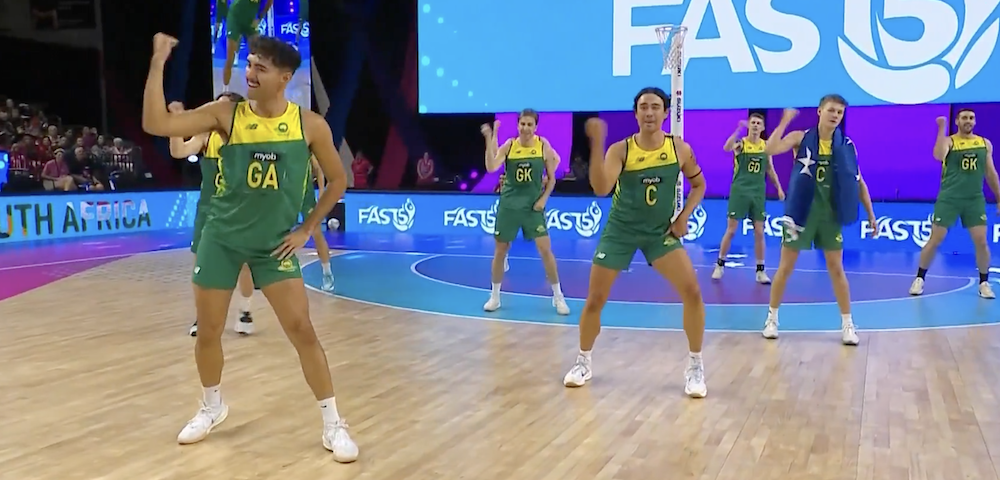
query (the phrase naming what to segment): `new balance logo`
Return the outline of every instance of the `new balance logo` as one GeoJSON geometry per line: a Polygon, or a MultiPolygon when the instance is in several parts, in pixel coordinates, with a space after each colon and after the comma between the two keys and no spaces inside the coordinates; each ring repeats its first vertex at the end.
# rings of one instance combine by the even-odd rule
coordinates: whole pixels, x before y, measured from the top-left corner
{"type": "Polygon", "coordinates": [[[247,127],[247,129],[252,131],[257,129],[258,128],[258,124],[249,124],[247,127]]]}

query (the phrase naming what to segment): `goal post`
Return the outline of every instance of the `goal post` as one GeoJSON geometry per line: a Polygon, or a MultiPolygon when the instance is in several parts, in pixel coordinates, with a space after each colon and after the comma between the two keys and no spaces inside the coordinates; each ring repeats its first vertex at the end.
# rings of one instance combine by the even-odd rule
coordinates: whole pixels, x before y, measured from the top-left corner
{"type": "MultiPolygon", "coordinates": [[[[688,28],[681,25],[664,25],[656,28],[656,32],[663,56],[663,73],[669,73],[671,81],[670,90],[671,103],[669,107],[669,114],[671,134],[683,138],[684,134],[684,109],[683,105],[684,85],[683,81],[684,59],[683,43],[688,28]]],[[[684,206],[684,176],[682,172],[678,174],[675,192],[673,221],[678,217],[684,206]]]]}

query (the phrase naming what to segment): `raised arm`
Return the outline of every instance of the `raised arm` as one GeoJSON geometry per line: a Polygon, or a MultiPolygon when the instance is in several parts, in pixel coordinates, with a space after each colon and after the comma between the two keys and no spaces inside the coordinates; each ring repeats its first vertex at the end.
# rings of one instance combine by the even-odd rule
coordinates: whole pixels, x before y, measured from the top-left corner
{"type": "Polygon", "coordinates": [[[626,150],[624,141],[615,143],[605,152],[607,126],[605,122],[597,118],[590,118],[586,124],[586,133],[590,141],[590,156],[589,177],[590,183],[596,195],[604,197],[611,192],[619,177],[624,165],[626,150]]]}
{"type": "Polygon", "coordinates": [[[690,190],[686,198],[683,209],[677,219],[688,219],[703,199],[706,191],[706,186],[705,177],[690,145],[676,136],[674,140],[681,170],[690,184],[690,190]]]}
{"type": "Polygon", "coordinates": [[[499,170],[508,154],[512,144],[511,138],[505,142],[502,147],[498,146],[497,131],[499,125],[499,121],[495,121],[492,128],[487,123],[480,127],[485,139],[486,145],[485,163],[487,171],[491,173],[499,170]]]}
{"type": "Polygon", "coordinates": [[[229,126],[224,118],[231,118],[235,106],[231,104],[211,103],[195,110],[172,114],[168,112],[163,89],[163,76],[165,63],[178,40],[162,33],[154,35],[154,48],[144,92],[143,102],[142,127],[145,132],[155,136],[168,137],[191,137],[214,130],[220,130],[229,133],[229,126]]]}
{"type": "Polygon", "coordinates": [[[303,111],[303,118],[306,137],[315,160],[319,166],[319,170],[329,182],[317,201],[316,207],[303,222],[302,228],[311,233],[317,228],[343,196],[347,185],[347,177],[340,157],[334,144],[331,130],[329,125],[324,118],[311,111],[303,111]]]}
{"type": "Polygon", "coordinates": [[[936,119],[938,129],[935,143],[933,153],[934,158],[943,163],[945,160],[952,146],[952,140],[948,135],[947,122],[947,118],[942,116],[936,119]]]}
{"type": "Polygon", "coordinates": [[[742,144],[739,140],[741,135],[747,124],[746,120],[741,120],[739,123],[737,128],[727,140],[724,145],[723,150],[727,152],[735,152],[741,148],[742,144]]]}
{"type": "Polygon", "coordinates": [[[991,140],[985,139],[987,149],[986,168],[986,181],[994,195],[994,198],[1000,199],[1000,178],[998,178],[998,174],[994,164],[993,155],[993,146],[991,140]]]}
{"type": "Polygon", "coordinates": [[[182,137],[170,137],[169,142],[169,147],[170,155],[176,159],[186,159],[192,155],[196,155],[204,149],[210,134],[204,133],[191,138],[185,141],[182,137]]]}
{"type": "Polygon", "coordinates": [[[772,156],[785,153],[793,149],[799,145],[804,135],[804,131],[794,131],[784,135],[790,123],[797,115],[798,111],[794,109],[785,109],[781,120],[767,141],[765,150],[767,154],[772,156]]]}

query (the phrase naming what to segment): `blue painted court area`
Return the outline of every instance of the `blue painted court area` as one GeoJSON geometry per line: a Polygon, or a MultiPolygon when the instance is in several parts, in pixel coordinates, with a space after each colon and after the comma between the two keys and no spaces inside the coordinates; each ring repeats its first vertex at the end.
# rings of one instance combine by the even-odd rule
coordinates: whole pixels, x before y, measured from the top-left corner
{"type": "MultiPolygon", "coordinates": [[[[477,319],[575,326],[587,292],[591,256],[596,246],[596,239],[554,243],[562,287],[572,312],[569,316],[558,316],[551,305],[551,291],[533,244],[518,240],[510,251],[510,269],[505,276],[501,309],[489,314],[481,309],[489,295],[493,239],[487,236],[443,236],[328,234],[332,248],[352,250],[331,260],[337,281],[335,295],[362,302],[413,311],[477,319]]],[[[910,297],[907,292],[918,262],[915,254],[846,252],[845,265],[851,285],[854,320],[862,330],[915,329],[969,326],[997,323],[1000,318],[1000,302],[978,298],[976,270],[972,256],[940,255],[928,275],[923,297],[910,297]]],[[[696,267],[707,308],[707,329],[718,331],[760,331],[765,319],[770,286],[755,284],[752,252],[731,252],[724,278],[718,282],[709,278],[718,252],[691,245],[687,249],[696,267]]],[[[615,284],[602,318],[604,326],[637,329],[680,329],[682,309],[675,291],[639,257],[615,284]]],[[[788,287],[780,315],[782,331],[839,331],[840,317],[821,255],[816,252],[803,252],[788,287]]],[[[303,268],[307,284],[318,289],[322,279],[319,264],[312,263],[303,268]]],[[[778,248],[769,250],[766,269],[772,277],[778,262],[778,248]]]]}

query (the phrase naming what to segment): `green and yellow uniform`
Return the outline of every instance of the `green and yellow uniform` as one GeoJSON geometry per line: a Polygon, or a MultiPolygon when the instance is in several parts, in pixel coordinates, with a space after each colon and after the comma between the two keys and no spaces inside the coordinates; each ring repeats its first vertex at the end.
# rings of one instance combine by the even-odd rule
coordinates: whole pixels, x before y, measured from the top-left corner
{"type": "Polygon", "coordinates": [[[815,173],[816,188],[810,212],[806,224],[794,241],[786,230],[783,237],[783,246],[796,250],[809,250],[814,248],[824,251],[831,251],[842,250],[843,246],[842,228],[836,218],[831,201],[833,176],[831,169],[831,163],[833,159],[832,141],[819,139],[819,151],[815,160],[817,165],[815,173]]]}
{"type": "Polygon", "coordinates": [[[534,205],[544,192],[545,164],[541,139],[535,135],[530,146],[522,146],[518,139],[514,139],[505,161],[505,173],[496,216],[494,236],[498,242],[511,242],[516,238],[519,231],[523,231],[523,236],[527,241],[547,235],[545,212],[534,211],[534,205]]]}
{"type": "Polygon", "coordinates": [[[250,38],[258,34],[254,24],[258,18],[260,7],[260,0],[233,0],[229,6],[226,18],[227,39],[238,41],[242,38],[250,38]]]}
{"type": "Polygon", "coordinates": [[[197,204],[194,226],[194,236],[191,248],[192,253],[196,253],[209,212],[210,202],[217,190],[221,180],[219,163],[221,162],[220,149],[224,143],[220,134],[212,131],[208,139],[206,149],[199,163],[202,177],[199,200],[197,204]]]}
{"type": "Polygon", "coordinates": [[[204,288],[219,289],[235,289],[239,272],[243,264],[249,265],[256,288],[263,288],[278,281],[302,277],[298,259],[279,260],[271,255],[295,225],[311,182],[310,152],[304,134],[300,107],[290,101],[283,115],[273,118],[259,117],[252,111],[248,102],[240,102],[235,107],[231,133],[228,143],[221,148],[221,177],[218,189],[212,199],[212,208],[200,242],[193,278],[194,283],[204,288]]]}
{"type": "Polygon", "coordinates": [[[229,9],[228,6],[228,0],[216,0],[216,9],[215,13],[216,23],[220,23],[227,18],[229,9]]]}
{"type": "Polygon", "coordinates": [[[968,138],[951,135],[952,145],[943,163],[940,189],[934,208],[933,224],[949,228],[960,218],[964,228],[986,225],[985,196],[982,190],[988,158],[985,138],[974,135],[968,138]]]}
{"type": "Polygon", "coordinates": [[[309,21],[309,0],[300,0],[299,7],[299,19],[300,23],[305,23],[309,21]]]}
{"type": "Polygon", "coordinates": [[[770,158],[765,152],[766,143],[763,139],[753,142],[746,137],[741,140],[741,147],[734,155],[734,172],[728,204],[728,217],[738,219],[748,218],[755,222],[765,221],[766,213],[765,207],[766,197],[765,173],[770,169],[770,158]]]}
{"type": "Polygon", "coordinates": [[[618,271],[627,269],[637,250],[641,251],[649,264],[682,246],[680,240],[668,232],[675,211],[674,203],[680,166],[672,136],[667,135],[659,148],[651,151],[641,150],[633,136],[626,140],[626,158],[615,188],[611,212],[593,258],[593,264],[618,271]]]}
{"type": "Polygon", "coordinates": [[[314,187],[313,179],[315,178],[312,170],[313,166],[311,161],[310,164],[310,173],[307,187],[300,211],[301,219],[304,221],[315,208],[317,204],[317,193],[314,187]]]}

